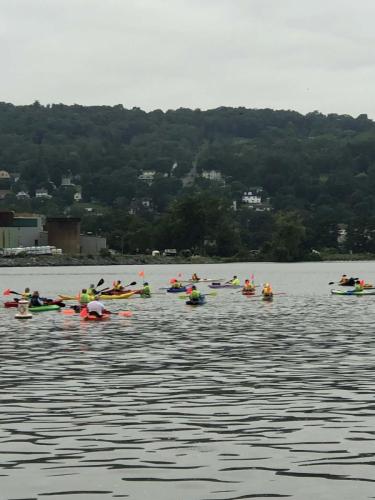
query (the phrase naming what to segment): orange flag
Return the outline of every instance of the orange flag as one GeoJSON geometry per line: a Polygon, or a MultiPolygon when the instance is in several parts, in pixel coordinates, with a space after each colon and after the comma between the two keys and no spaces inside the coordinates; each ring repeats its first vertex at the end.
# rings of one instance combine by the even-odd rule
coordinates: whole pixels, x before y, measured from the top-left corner
{"type": "Polygon", "coordinates": [[[144,277],[145,276],[145,272],[142,270],[143,271],[139,271],[138,274],[140,277],[144,277]]]}

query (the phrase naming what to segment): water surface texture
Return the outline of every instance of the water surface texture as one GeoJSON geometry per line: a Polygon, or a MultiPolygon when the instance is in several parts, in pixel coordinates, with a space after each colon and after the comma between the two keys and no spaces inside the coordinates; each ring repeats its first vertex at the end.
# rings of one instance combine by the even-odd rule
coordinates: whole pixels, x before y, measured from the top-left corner
{"type": "MultiPolygon", "coordinates": [[[[146,278],[159,294],[147,300],[138,298],[109,304],[112,310],[133,310],[133,318],[114,317],[106,323],[89,323],[61,313],[41,313],[25,323],[14,319],[14,310],[1,309],[0,388],[0,500],[63,499],[83,500],[121,498],[140,500],[227,500],[269,498],[353,500],[375,498],[375,340],[374,335],[375,297],[330,297],[328,282],[345,273],[375,281],[375,263],[243,264],[184,266],[145,266],[146,278]],[[217,297],[209,297],[204,307],[190,308],[185,301],[157,289],[178,273],[188,276],[195,271],[204,276],[230,279],[236,273],[243,279],[254,272],[257,284],[269,280],[279,293],[272,304],[263,302],[257,297],[244,297],[236,290],[219,290],[217,297]]],[[[59,292],[74,293],[102,277],[109,283],[118,278],[130,283],[142,267],[123,267],[4,269],[0,272],[2,287],[20,291],[25,285],[51,296],[59,292]]]]}

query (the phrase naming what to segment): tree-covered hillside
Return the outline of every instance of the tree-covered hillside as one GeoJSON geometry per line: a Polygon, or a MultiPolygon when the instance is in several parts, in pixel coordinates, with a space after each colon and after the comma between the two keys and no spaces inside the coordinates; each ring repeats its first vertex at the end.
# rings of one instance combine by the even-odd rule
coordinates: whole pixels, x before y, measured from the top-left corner
{"type": "Polygon", "coordinates": [[[375,252],[375,123],[364,115],[355,118],[345,115],[310,113],[305,116],[291,111],[256,110],[241,108],[221,108],[207,111],[183,109],[164,112],[158,110],[147,113],[137,108],[126,110],[121,105],[92,107],[56,105],[42,106],[37,102],[29,107],[0,103],[0,169],[11,173],[11,180],[0,180],[3,197],[0,208],[12,208],[18,211],[36,211],[51,215],[63,213],[82,216],[84,231],[107,235],[111,247],[121,251],[132,252],[171,247],[203,254],[230,256],[238,253],[245,257],[261,249],[263,257],[289,261],[307,257],[312,250],[331,249],[375,252]],[[258,199],[246,198],[245,193],[255,195],[258,199]]]}

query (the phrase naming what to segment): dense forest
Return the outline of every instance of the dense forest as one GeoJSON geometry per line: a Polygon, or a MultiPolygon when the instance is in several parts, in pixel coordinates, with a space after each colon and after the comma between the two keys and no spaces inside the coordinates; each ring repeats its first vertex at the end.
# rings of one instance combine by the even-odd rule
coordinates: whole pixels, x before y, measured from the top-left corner
{"type": "Polygon", "coordinates": [[[346,115],[311,113],[304,115],[291,111],[276,111],[269,109],[222,108],[206,111],[185,109],[145,112],[138,108],[126,109],[121,105],[88,107],[62,104],[43,106],[36,102],[28,107],[0,103],[0,169],[10,173],[12,178],[0,180],[2,193],[0,208],[54,215],[81,216],[83,231],[107,236],[110,248],[126,253],[147,252],[153,249],[175,248],[182,252],[209,255],[250,257],[288,261],[319,257],[316,251],[355,252],[375,252],[375,123],[363,114],[356,118],[346,115]],[[250,192],[259,198],[248,201],[244,195],[250,192]]]}

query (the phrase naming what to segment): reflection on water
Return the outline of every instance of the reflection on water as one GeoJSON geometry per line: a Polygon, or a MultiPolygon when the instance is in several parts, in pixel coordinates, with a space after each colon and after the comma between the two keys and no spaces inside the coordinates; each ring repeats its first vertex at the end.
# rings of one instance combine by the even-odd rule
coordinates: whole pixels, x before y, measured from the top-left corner
{"type": "MultiPolygon", "coordinates": [[[[133,309],[133,319],[114,317],[110,322],[89,324],[58,313],[46,313],[24,323],[14,320],[14,311],[1,310],[0,492],[1,500],[52,498],[77,499],[125,498],[141,500],[286,498],[303,499],[361,499],[374,497],[375,429],[374,423],[375,343],[372,325],[375,311],[375,299],[329,297],[326,268],[315,265],[316,287],[308,290],[296,281],[283,279],[283,289],[288,295],[277,296],[273,303],[264,303],[256,297],[243,297],[237,292],[226,290],[209,299],[203,308],[190,308],[176,297],[158,295],[149,300],[136,299],[111,305],[112,309],[133,309]]],[[[154,282],[161,286],[167,269],[160,266],[154,270],[154,282]]],[[[278,270],[269,270],[273,283],[278,282],[278,270]]],[[[298,271],[310,276],[311,267],[298,271]]]]}

